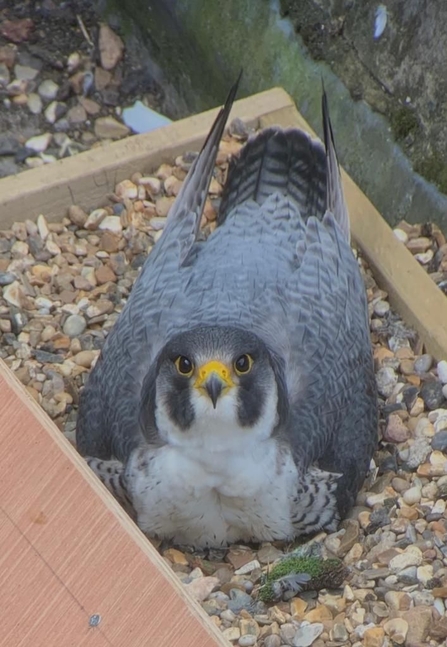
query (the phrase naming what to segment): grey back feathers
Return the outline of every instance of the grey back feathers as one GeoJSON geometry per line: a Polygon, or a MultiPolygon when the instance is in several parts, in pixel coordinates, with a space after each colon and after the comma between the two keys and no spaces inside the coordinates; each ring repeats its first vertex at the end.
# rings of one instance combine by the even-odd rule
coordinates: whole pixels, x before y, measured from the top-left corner
{"type": "Polygon", "coordinates": [[[369,465],[377,434],[376,392],[369,336],[367,305],[363,282],[349,243],[349,224],[325,95],[322,100],[325,147],[298,129],[269,128],[250,139],[230,167],[215,230],[204,244],[195,242],[222,132],[234,97],[234,88],[193,165],[169,217],[164,233],[148,257],[124,309],[106,341],[100,357],[81,396],[77,427],[77,444],[81,453],[104,459],[114,457],[124,462],[145,437],[140,424],[140,408],[153,401],[146,391],[152,389],[157,359],[174,336],[202,326],[239,328],[257,335],[274,359],[276,377],[284,382],[289,414],[280,431],[293,450],[296,462],[305,470],[312,464],[343,474],[339,491],[340,510],[351,506],[369,465]]]}

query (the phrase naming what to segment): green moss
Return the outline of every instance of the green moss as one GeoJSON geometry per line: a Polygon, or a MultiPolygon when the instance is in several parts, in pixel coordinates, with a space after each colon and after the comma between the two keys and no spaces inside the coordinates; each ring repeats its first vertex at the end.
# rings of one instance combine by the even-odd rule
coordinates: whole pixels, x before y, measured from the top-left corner
{"type": "Polygon", "coordinates": [[[445,158],[439,153],[437,152],[427,157],[414,164],[414,170],[418,173],[437,186],[443,193],[447,193],[447,164],[445,158]]]}
{"type": "Polygon", "coordinates": [[[400,141],[404,139],[419,128],[419,122],[414,112],[410,108],[402,106],[395,110],[395,111],[390,117],[391,128],[397,141],[400,141]]]}
{"type": "Polygon", "coordinates": [[[309,589],[334,588],[338,587],[346,574],[346,569],[341,561],[337,559],[324,559],[312,556],[291,556],[285,558],[275,566],[271,570],[259,591],[259,597],[262,601],[267,602],[273,601],[275,597],[272,584],[284,577],[291,575],[302,573],[308,574],[311,578],[309,582],[303,585],[303,589],[309,589]]]}

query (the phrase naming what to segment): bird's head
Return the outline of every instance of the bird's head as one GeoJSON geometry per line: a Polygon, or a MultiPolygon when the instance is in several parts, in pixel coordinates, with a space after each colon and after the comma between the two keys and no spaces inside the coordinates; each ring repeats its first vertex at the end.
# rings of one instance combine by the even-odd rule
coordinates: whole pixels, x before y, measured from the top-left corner
{"type": "Polygon", "coordinates": [[[236,328],[216,327],[198,327],[177,336],[167,343],[158,358],[154,369],[146,379],[143,388],[143,408],[141,418],[143,434],[147,428],[154,427],[163,441],[177,445],[191,444],[223,447],[242,435],[255,435],[260,438],[270,436],[287,414],[287,401],[281,367],[272,353],[256,335],[236,328]]]}

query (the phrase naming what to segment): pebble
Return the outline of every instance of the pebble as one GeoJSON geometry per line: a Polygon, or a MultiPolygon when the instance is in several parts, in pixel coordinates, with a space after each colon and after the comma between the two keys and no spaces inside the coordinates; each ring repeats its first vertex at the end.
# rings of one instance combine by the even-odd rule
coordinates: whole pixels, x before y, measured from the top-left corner
{"type": "MultiPolygon", "coordinates": [[[[191,597],[200,602],[204,601],[215,588],[219,586],[220,582],[217,578],[211,576],[207,577],[199,577],[186,584],[185,585],[186,590],[191,597]]],[[[76,358],[80,355],[78,354],[76,358]]]]}
{"type": "Polygon", "coordinates": [[[271,635],[267,635],[264,640],[264,647],[281,647],[281,639],[279,635],[273,634],[271,635]]]}
{"type": "Polygon", "coordinates": [[[252,560],[235,571],[235,575],[243,575],[251,573],[254,569],[260,568],[260,562],[257,560],[252,560]]]}
{"type": "Polygon", "coordinates": [[[50,79],[46,79],[39,85],[38,89],[38,93],[43,100],[48,101],[54,100],[56,98],[59,88],[58,84],[54,82],[54,81],[50,79]]]}
{"type": "Polygon", "coordinates": [[[424,383],[421,389],[420,394],[425,404],[428,409],[432,410],[436,409],[440,407],[444,401],[444,397],[442,391],[442,384],[437,381],[431,381],[424,383]]]}
{"type": "Polygon", "coordinates": [[[0,272],[0,286],[5,286],[10,284],[16,280],[17,279],[16,275],[10,272],[0,272]]]}
{"type": "Polygon", "coordinates": [[[402,243],[406,244],[408,240],[408,234],[404,231],[401,229],[397,228],[393,230],[393,233],[397,239],[401,241],[402,243]]]}
{"type": "Polygon", "coordinates": [[[410,488],[404,492],[403,497],[404,502],[408,505],[414,505],[414,504],[419,502],[421,498],[421,488],[416,486],[410,488]]]}
{"type": "Polygon", "coordinates": [[[122,57],[124,49],[124,44],[120,37],[106,24],[101,24],[99,32],[99,51],[102,69],[110,70],[114,69],[122,57]]]}
{"type": "Polygon", "coordinates": [[[95,351],[85,350],[78,352],[74,358],[75,363],[79,366],[86,368],[90,368],[96,356],[95,351]]]}
{"type": "Polygon", "coordinates": [[[88,230],[96,230],[99,226],[102,221],[108,216],[108,212],[104,209],[100,208],[91,212],[88,216],[84,224],[84,228],[88,230]]]}
{"type": "Polygon", "coordinates": [[[406,441],[410,436],[410,431],[403,421],[399,415],[395,414],[391,414],[388,419],[388,421],[384,433],[384,439],[389,442],[400,443],[406,441]]]}
{"type": "Polygon", "coordinates": [[[129,135],[129,128],[112,117],[109,116],[105,117],[100,117],[95,120],[94,129],[95,135],[103,139],[117,139],[129,135]]]}
{"type": "Polygon", "coordinates": [[[380,394],[387,398],[390,397],[398,380],[398,377],[394,370],[390,367],[386,367],[379,369],[376,375],[377,387],[380,394]]]}
{"type": "Polygon", "coordinates": [[[35,79],[39,73],[39,70],[31,67],[18,64],[14,65],[14,74],[17,80],[21,80],[30,81],[35,79]]]}
{"type": "Polygon", "coordinates": [[[423,354],[416,359],[414,363],[414,367],[416,375],[423,375],[429,371],[433,363],[433,357],[428,354],[423,354]]]}
{"type": "Polygon", "coordinates": [[[377,316],[382,317],[386,315],[389,311],[390,310],[390,306],[388,302],[383,300],[378,300],[374,305],[374,312],[377,316]]]}
{"type": "Polygon", "coordinates": [[[83,334],[87,326],[86,320],[81,315],[73,314],[68,317],[64,324],[63,329],[64,333],[71,338],[79,337],[82,333],[83,334]]]}
{"type": "Polygon", "coordinates": [[[313,644],[316,639],[322,634],[324,630],[324,626],[322,623],[306,624],[303,623],[297,630],[294,636],[292,643],[293,647],[308,647],[313,644]]]}
{"type": "Polygon", "coordinates": [[[66,110],[66,106],[58,101],[52,101],[46,108],[44,112],[45,118],[48,123],[53,124],[65,114],[66,110]]]}
{"type": "Polygon", "coordinates": [[[121,217],[117,216],[105,216],[99,223],[98,228],[101,230],[106,230],[111,232],[118,233],[122,231],[121,217]]]}
{"type": "Polygon", "coordinates": [[[38,153],[43,152],[47,149],[50,143],[52,138],[52,134],[47,132],[40,135],[35,136],[28,139],[25,144],[25,147],[38,153]]]}
{"type": "Polygon", "coordinates": [[[85,109],[82,105],[78,104],[69,109],[66,116],[70,124],[74,125],[81,124],[85,122],[87,118],[87,114],[85,109]]]}
{"type": "Polygon", "coordinates": [[[441,360],[437,365],[437,370],[438,376],[440,380],[443,384],[447,384],[447,361],[445,360],[441,360]]]}
{"type": "Polygon", "coordinates": [[[422,554],[420,550],[415,547],[411,547],[412,550],[407,550],[402,553],[397,555],[390,560],[389,565],[392,570],[396,572],[401,571],[411,566],[419,566],[422,561],[422,554]]]}
{"type": "Polygon", "coordinates": [[[432,449],[441,451],[442,452],[447,452],[447,429],[440,431],[434,435],[431,441],[431,445],[432,449]]]}
{"type": "Polygon", "coordinates": [[[41,98],[38,94],[34,93],[30,93],[28,96],[27,102],[28,108],[32,114],[38,115],[42,112],[43,106],[41,98]]]}

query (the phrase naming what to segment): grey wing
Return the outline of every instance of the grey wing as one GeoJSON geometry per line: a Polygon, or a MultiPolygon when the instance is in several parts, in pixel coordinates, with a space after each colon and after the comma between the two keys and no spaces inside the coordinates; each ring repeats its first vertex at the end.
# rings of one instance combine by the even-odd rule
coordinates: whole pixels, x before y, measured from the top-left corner
{"type": "Polygon", "coordinates": [[[363,282],[355,259],[343,233],[331,213],[327,212],[322,221],[310,219],[307,224],[305,249],[300,268],[290,280],[287,290],[290,320],[295,321],[289,328],[293,341],[290,356],[289,390],[292,403],[288,434],[294,448],[296,459],[304,469],[314,463],[322,469],[343,474],[338,483],[337,495],[341,516],[353,504],[358,490],[364,480],[377,440],[377,399],[369,333],[367,302],[363,282]]]}
{"type": "Polygon", "coordinates": [[[140,394],[142,382],[164,340],[166,329],[162,322],[173,301],[181,304],[184,275],[188,273],[188,260],[196,240],[220,141],[237,91],[239,79],[230,91],[224,107],[220,111],[198,156],[195,160],[172,207],[162,236],[147,259],[124,309],[107,339],[100,356],[81,395],[77,422],[76,437],[78,450],[81,454],[106,459],[114,457],[124,461],[131,451],[141,440],[138,419],[140,407],[140,394]]]}

